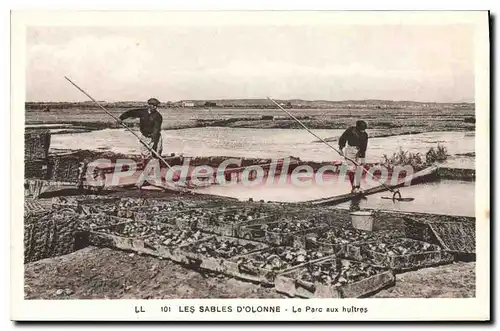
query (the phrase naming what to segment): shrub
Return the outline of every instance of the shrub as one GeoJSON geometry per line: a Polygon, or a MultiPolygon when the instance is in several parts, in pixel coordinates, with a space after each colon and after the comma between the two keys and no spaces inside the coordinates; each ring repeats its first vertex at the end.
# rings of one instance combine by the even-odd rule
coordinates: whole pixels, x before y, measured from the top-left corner
{"type": "Polygon", "coordinates": [[[439,144],[435,150],[433,147],[426,153],[426,163],[428,164],[432,164],[436,162],[441,162],[446,160],[447,158],[447,151],[445,147],[439,144]]]}
{"type": "Polygon", "coordinates": [[[436,148],[432,147],[425,155],[425,157],[420,153],[414,153],[407,151],[405,151],[400,147],[398,152],[394,153],[390,157],[384,153],[381,163],[384,167],[391,168],[397,166],[404,166],[411,165],[414,169],[419,170],[423,169],[437,162],[441,162],[447,159],[447,151],[445,147],[439,144],[436,148]]]}

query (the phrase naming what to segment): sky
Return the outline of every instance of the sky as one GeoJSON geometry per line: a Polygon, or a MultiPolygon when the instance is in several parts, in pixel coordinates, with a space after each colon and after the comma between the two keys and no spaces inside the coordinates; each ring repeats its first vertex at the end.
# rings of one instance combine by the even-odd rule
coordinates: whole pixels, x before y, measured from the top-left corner
{"type": "Polygon", "coordinates": [[[27,101],[87,101],[88,99],[65,80],[66,75],[96,99],[110,101],[144,101],[154,96],[161,101],[255,98],[322,100],[356,100],[373,99],[436,102],[474,102],[474,31],[472,26],[465,25],[413,26],[404,25],[344,26],[327,25],[319,26],[261,26],[218,26],[112,27],[29,27],[27,36],[26,91],[27,101]]]}

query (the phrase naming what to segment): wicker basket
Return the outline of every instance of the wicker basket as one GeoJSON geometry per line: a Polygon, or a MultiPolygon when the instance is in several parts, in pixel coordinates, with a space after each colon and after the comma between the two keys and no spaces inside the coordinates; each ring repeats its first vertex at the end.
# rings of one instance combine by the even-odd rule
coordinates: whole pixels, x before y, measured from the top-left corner
{"type": "Polygon", "coordinates": [[[54,155],[50,157],[49,162],[49,175],[51,180],[58,182],[78,183],[81,175],[80,172],[80,168],[81,160],[77,155],[73,154],[67,154],[63,155],[54,155]]]}
{"type": "Polygon", "coordinates": [[[25,161],[29,161],[36,160],[45,159],[48,157],[48,153],[50,145],[51,135],[48,129],[31,129],[25,131],[25,161]]]}
{"type": "Polygon", "coordinates": [[[474,261],[476,257],[476,237],[475,226],[472,224],[464,222],[444,222],[442,223],[436,223],[429,225],[432,231],[440,245],[446,250],[454,255],[457,260],[468,261],[474,261]]]}
{"type": "Polygon", "coordinates": [[[24,170],[25,168],[24,177],[26,179],[48,179],[49,171],[49,165],[47,161],[45,160],[26,160],[24,164],[24,170]]]}
{"type": "Polygon", "coordinates": [[[24,262],[27,263],[36,261],[42,259],[68,254],[74,252],[77,246],[81,248],[81,244],[77,244],[77,240],[75,235],[77,231],[77,219],[75,214],[64,212],[54,213],[40,217],[38,221],[34,221],[24,224],[24,262]]]}
{"type": "Polygon", "coordinates": [[[411,218],[405,217],[404,220],[404,229],[406,237],[412,239],[440,245],[438,241],[430,226],[430,222],[417,220],[411,218]]]}

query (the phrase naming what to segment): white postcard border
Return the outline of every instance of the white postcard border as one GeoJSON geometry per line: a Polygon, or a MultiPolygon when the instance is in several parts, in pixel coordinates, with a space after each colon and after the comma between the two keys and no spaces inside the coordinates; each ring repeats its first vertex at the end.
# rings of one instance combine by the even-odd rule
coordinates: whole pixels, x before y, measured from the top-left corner
{"type": "Polygon", "coordinates": [[[12,12],[11,77],[11,194],[11,318],[15,320],[201,320],[278,320],[282,321],[307,320],[478,320],[489,320],[490,268],[489,184],[490,180],[489,129],[490,96],[489,75],[489,44],[488,11],[464,12],[289,12],[144,12],[38,12],[12,12]],[[472,24],[476,25],[475,53],[476,67],[475,85],[476,107],[476,217],[477,230],[476,299],[317,299],[307,300],[285,299],[261,299],[159,300],[24,300],[23,229],[23,201],[24,191],[22,186],[24,150],[23,135],[24,123],[26,35],[26,26],[89,26],[94,25],[105,26],[180,25],[215,25],[232,24],[296,24],[472,24]],[[189,314],[176,312],[174,308],[185,305],[224,305],[279,306],[287,311],[278,314],[238,313],[207,313],[189,314]],[[305,313],[292,313],[292,306],[313,307],[366,307],[369,311],[365,314],[305,313]],[[161,312],[161,306],[172,306],[172,311],[167,314],[161,312]],[[135,313],[135,308],[143,306],[145,313],[135,313]]]}

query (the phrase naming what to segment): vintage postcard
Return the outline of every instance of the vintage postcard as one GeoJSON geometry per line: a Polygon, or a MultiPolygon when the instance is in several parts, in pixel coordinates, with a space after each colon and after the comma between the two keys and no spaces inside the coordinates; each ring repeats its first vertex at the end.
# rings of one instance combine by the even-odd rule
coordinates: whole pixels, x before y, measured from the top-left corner
{"type": "Polygon", "coordinates": [[[364,12],[306,11],[195,11],[117,12],[13,11],[12,17],[12,104],[11,319],[18,320],[296,321],[313,320],[333,321],[490,320],[490,188],[489,122],[490,104],[489,15],[488,11],[364,12]]]}

